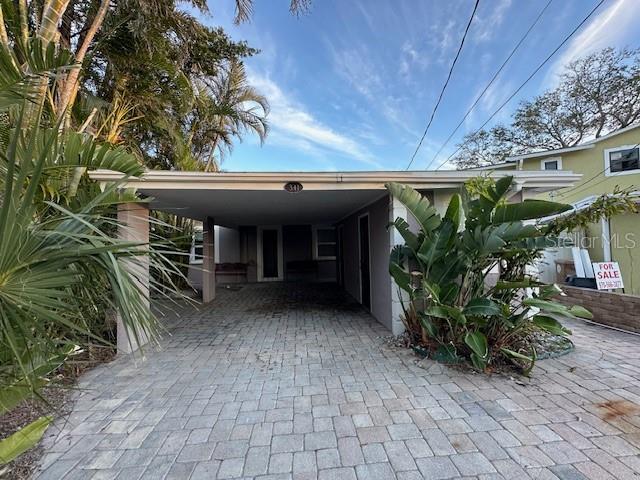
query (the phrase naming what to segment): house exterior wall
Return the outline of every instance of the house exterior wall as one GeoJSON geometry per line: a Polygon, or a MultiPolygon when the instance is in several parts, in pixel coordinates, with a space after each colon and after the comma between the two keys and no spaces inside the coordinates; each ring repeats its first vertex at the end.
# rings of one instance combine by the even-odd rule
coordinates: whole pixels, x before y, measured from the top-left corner
{"type": "Polygon", "coordinates": [[[351,215],[342,222],[344,254],[343,258],[344,266],[344,289],[355,299],[361,303],[358,224],[360,215],[369,214],[371,298],[371,313],[376,319],[390,330],[394,331],[392,312],[392,280],[389,273],[390,233],[387,227],[390,218],[389,209],[389,197],[385,196],[379,200],[351,215]]]}
{"type": "Polygon", "coordinates": [[[254,226],[242,226],[240,229],[240,262],[247,264],[247,281],[251,283],[257,282],[257,228],[254,226]]]}
{"type": "Polygon", "coordinates": [[[240,232],[236,229],[228,228],[220,226],[216,226],[215,229],[216,237],[215,241],[216,259],[216,263],[240,263],[240,232]]]}
{"type": "Polygon", "coordinates": [[[613,217],[610,221],[610,230],[612,235],[616,235],[611,242],[611,248],[612,260],[619,263],[626,293],[640,294],[640,236],[639,231],[640,215],[636,214],[626,214],[613,217]]]}
{"type": "MultiPolygon", "coordinates": [[[[576,203],[588,197],[613,192],[616,186],[622,189],[629,188],[636,190],[640,189],[640,170],[622,175],[605,176],[605,150],[626,146],[633,146],[640,142],[640,127],[638,127],[603,140],[595,144],[593,148],[565,153],[560,155],[551,153],[546,156],[522,160],[522,170],[542,170],[542,160],[560,157],[562,170],[569,170],[583,175],[581,180],[572,188],[540,194],[536,197],[567,203],[576,203]]],[[[619,263],[625,285],[625,292],[640,296],[640,271],[633,265],[640,265],[640,214],[630,214],[612,218],[610,222],[611,250],[611,260],[619,263]]],[[[586,232],[589,239],[583,246],[587,249],[593,262],[604,261],[602,227],[599,223],[590,225],[586,232]]]]}
{"type": "Polygon", "coordinates": [[[593,148],[565,153],[561,155],[555,155],[551,153],[547,156],[528,159],[523,160],[522,169],[531,171],[542,170],[541,161],[545,159],[560,157],[562,165],[562,170],[583,174],[582,179],[573,187],[552,192],[541,194],[543,198],[552,198],[569,203],[573,203],[591,195],[599,195],[605,193],[612,193],[616,185],[623,188],[640,186],[640,172],[622,175],[606,176],[604,172],[605,167],[604,150],[625,146],[632,146],[640,142],[640,127],[628,131],[603,140],[595,144],[593,148]]]}

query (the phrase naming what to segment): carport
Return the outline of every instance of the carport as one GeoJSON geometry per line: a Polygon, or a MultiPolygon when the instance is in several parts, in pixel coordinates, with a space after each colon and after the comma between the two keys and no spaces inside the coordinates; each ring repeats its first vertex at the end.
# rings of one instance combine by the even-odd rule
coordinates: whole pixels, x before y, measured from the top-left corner
{"type": "MultiPolygon", "coordinates": [[[[202,300],[206,303],[215,299],[216,289],[214,227],[244,228],[255,233],[255,241],[245,241],[247,252],[255,252],[256,274],[255,281],[283,281],[285,249],[282,240],[282,227],[307,225],[315,232],[320,228],[335,229],[335,251],[326,245],[325,258],[334,261],[335,281],[355,299],[366,307],[375,318],[395,335],[403,331],[399,293],[388,273],[388,254],[395,245],[403,242],[396,230],[385,227],[398,216],[408,218],[405,207],[387,194],[385,183],[396,182],[410,185],[425,194],[439,211],[444,211],[451,194],[479,172],[472,171],[350,172],[229,172],[214,173],[169,171],[149,171],[139,178],[124,179],[120,173],[108,171],[94,171],[90,176],[101,183],[124,182],[126,187],[134,189],[150,202],[125,204],[120,207],[119,218],[124,226],[120,234],[126,238],[148,244],[149,238],[148,209],[164,211],[203,222],[204,237],[203,250],[202,300]]],[[[517,199],[529,197],[538,193],[572,185],[581,176],[565,171],[514,171],[510,172],[491,172],[492,176],[514,175],[516,181],[512,196],[517,199]]],[[[130,351],[127,333],[118,322],[118,350],[126,352],[130,351]]],[[[148,269],[143,263],[136,266],[136,273],[142,284],[148,288],[148,269]]],[[[314,256],[324,258],[316,244],[323,239],[314,234],[314,256]]]]}

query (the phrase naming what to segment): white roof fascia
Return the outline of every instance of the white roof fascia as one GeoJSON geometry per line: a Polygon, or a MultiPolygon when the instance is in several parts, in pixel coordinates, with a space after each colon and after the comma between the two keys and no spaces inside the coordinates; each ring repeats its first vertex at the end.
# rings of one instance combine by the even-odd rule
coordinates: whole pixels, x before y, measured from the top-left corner
{"type": "MultiPolygon", "coordinates": [[[[89,171],[90,177],[102,184],[123,181],[123,188],[166,190],[202,190],[219,189],[242,190],[282,190],[284,185],[289,182],[301,182],[305,190],[368,190],[385,189],[385,183],[394,182],[406,184],[418,189],[432,189],[457,188],[466,181],[477,176],[477,172],[469,171],[409,171],[341,172],[223,172],[219,173],[172,171],[147,171],[140,177],[127,177],[119,172],[104,170],[89,171]]],[[[520,183],[526,188],[556,189],[571,186],[581,179],[581,175],[568,171],[529,171],[515,170],[490,172],[491,177],[513,176],[516,182],[520,183]]]]}

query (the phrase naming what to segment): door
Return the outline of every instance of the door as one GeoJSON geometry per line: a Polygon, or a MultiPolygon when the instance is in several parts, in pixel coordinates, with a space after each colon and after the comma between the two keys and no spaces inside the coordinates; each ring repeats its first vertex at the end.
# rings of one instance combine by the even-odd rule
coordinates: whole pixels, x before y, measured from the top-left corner
{"type": "Polygon", "coordinates": [[[259,227],[258,244],[258,281],[269,281],[282,280],[283,276],[282,241],[282,232],[280,227],[259,227]]]}
{"type": "Polygon", "coordinates": [[[263,230],[263,240],[262,244],[263,248],[263,278],[267,279],[272,278],[278,278],[278,230],[263,230]]]}
{"type": "Polygon", "coordinates": [[[339,225],[337,229],[337,247],[338,245],[337,254],[337,269],[338,285],[344,288],[344,254],[343,225],[339,225]]]}
{"type": "Polygon", "coordinates": [[[369,216],[367,214],[359,217],[359,252],[360,274],[360,281],[361,301],[362,305],[369,309],[371,305],[370,269],[370,253],[369,230],[369,216]]]}

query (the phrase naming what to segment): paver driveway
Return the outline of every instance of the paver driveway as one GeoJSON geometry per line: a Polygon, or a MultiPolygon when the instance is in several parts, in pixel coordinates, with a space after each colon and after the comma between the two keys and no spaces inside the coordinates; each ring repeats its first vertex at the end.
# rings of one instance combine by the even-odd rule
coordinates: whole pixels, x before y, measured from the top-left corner
{"type": "Polygon", "coordinates": [[[159,352],[150,352],[144,362],[123,358],[86,374],[71,417],[47,434],[47,451],[39,478],[210,479],[216,478],[379,479],[434,479],[464,476],[484,478],[639,478],[640,419],[636,405],[640,405],[640,337],[582,324],[573,326],[577,351],[560,359],[540,361],[532,379],[477,375],[434,366],[430,371],[417,367],[412,353],[386,345],[381,337],[389,333],[361,309],[329,285],[248,285],[237,291],[222,289],[215,303],[201,310],[184,313],[159,352]],[[611,400],[609,407],[597,406],[611,400]]]}

